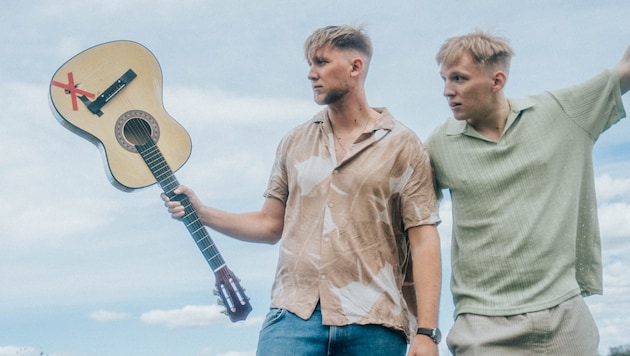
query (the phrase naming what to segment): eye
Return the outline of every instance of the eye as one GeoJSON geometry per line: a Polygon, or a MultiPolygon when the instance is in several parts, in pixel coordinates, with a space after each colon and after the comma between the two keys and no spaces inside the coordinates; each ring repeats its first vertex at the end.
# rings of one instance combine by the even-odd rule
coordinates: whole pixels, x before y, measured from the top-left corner
{"type": "Polygon", "coordinates": [[[312,59],[308,60],[308,63],[310,67],[315,66],[321,66],[326,62],[323,58],[315,56],[312,59]]]}
{"type": "Polygon", "coordinates": [[[452,75],[447,76],[449,77],[443,76],[441,76],[442,79],[445,83],[448,82],[458,83],[466,80],[466,77],[463,76],[459,74],[454,74],[452,75]]]}
{"type": "Polygon", "coordinates": [[[316,56],[317,57],[313,58],[314,65],[321,66],[329,62],[327,59],[322,57],[316,56]]]}

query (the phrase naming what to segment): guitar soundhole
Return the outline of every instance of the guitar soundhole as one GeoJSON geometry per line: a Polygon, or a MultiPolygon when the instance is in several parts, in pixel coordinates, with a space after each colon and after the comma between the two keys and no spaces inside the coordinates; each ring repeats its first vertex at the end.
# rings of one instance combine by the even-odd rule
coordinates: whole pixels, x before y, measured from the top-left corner
{"type": "Polygon", "coordinates": [[[139,110],[131,110],[120,116],[115,125],[115,135],[120,145],[127,150],[131,152],[137,153],[136,145],[142,145],[152,140],[157,144],[159,137],[159,127],[156,120],[149,113],[139,110]]]}
{"type": "Polygon", "coordinates": [[[145,121],[141,119],[137,118],[133,118],[126,123],[123,130],[126,140],[135,145],[141,145],[145,144],[150,141],[151,133],[151,128],[149,124],[145,121]]]}

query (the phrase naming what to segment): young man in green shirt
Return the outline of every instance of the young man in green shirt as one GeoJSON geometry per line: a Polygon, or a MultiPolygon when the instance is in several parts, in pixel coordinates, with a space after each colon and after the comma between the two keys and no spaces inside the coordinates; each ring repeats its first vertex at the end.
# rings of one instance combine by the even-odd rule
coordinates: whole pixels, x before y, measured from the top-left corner
{"type": "Polygon", "coordinates": [[[437,58],[444,84],[444,94],[453,115],[431,135],[426,144],[431,157],[438,190],[449,189],[453,207],[452,274],[451,286],[454,298],[456,321],[446,340],[449,348],[455,355],[596,355],[599,338],[597,327],[581,296],[602,293],[602,267],[592,157],[592,148],[599,135],[625,115],[620,96],[630,88],[630,48],[616,66],[578,85],[520,99],[505,98],[504,89],[508,75],[512,50],[504,39],[482,32],[449,38],[438,51],[437,58]]]}

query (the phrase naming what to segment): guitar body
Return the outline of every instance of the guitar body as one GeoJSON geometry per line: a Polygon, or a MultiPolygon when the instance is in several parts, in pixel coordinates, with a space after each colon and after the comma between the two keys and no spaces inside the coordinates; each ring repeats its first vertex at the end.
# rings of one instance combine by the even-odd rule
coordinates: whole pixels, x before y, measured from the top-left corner
{"type": "Polygon", "coordinates": [[[185,195],[178,195],[173,192],[180,185],[173,173],[186,162],[191,152],[191,140],[186,130],[165,112],[162,101],[162,76],[159,64],[150,51],[135,42],[125,41],[115,41],[93,47],[77,55],[64,64],[53,76],[50,87],[51,110],[61,124],[73,132],[89,140],[101,149],[107,173],[113,186],[125,191],[141,188],[158,183],[168,197],[181,202],[185,209],[185,214],[182,220],[216,277],[215,290],[221,304],[226,308],[225,312],[233,322],[246,319],[252,308],[239,280],[227,266],[203,224],[199,220],[196,210],[185,195]]]}
{"type": "Polygon", "coordinates": [[[162,74],[159,64],[151,52],[140,44],[129,41],[114,41],[90,48],[72,58],[56,71],[52,79],[50,89],[50,101],[53,112],[62,125],[93,143],[101,150],[107,174],[110,181],[116,188],[127,191],[148,186],[156,182],[156,180],[134,148],[133,138],[125,133],[125,125],[130,119],[139,118],[146,122],[153,138],[166,160],[174,171],[178,170],[189,158],[191,151],[191,141],[187,131],[164,110],[162,99],[162,74]],[[118,91],[112,90],[108,93],[107,89],[114,85],[130,68],[136,75],[118,91]],[[108,99],[94,114],[88,107],[87,102],[97,102],[99,98],[108,99]]]}

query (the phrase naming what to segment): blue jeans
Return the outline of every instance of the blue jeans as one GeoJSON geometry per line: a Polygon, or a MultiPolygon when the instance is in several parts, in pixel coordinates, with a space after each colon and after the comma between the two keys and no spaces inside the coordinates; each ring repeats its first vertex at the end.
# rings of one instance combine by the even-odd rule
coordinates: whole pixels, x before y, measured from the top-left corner
{"type": "Polygon", "coordinates": [[[284,309],[272,308],[267,315],[260,332],[256,356],[332,356],[336,355],[351,356],[355,355],[370,356],[388,356],[405,355],[407,350],[406,336],[402,332],[379,325],[365,325],[327,326],[322,324],[321,310],[318,306],[309,320],[304,320],[292,313],[284,309]]]}

